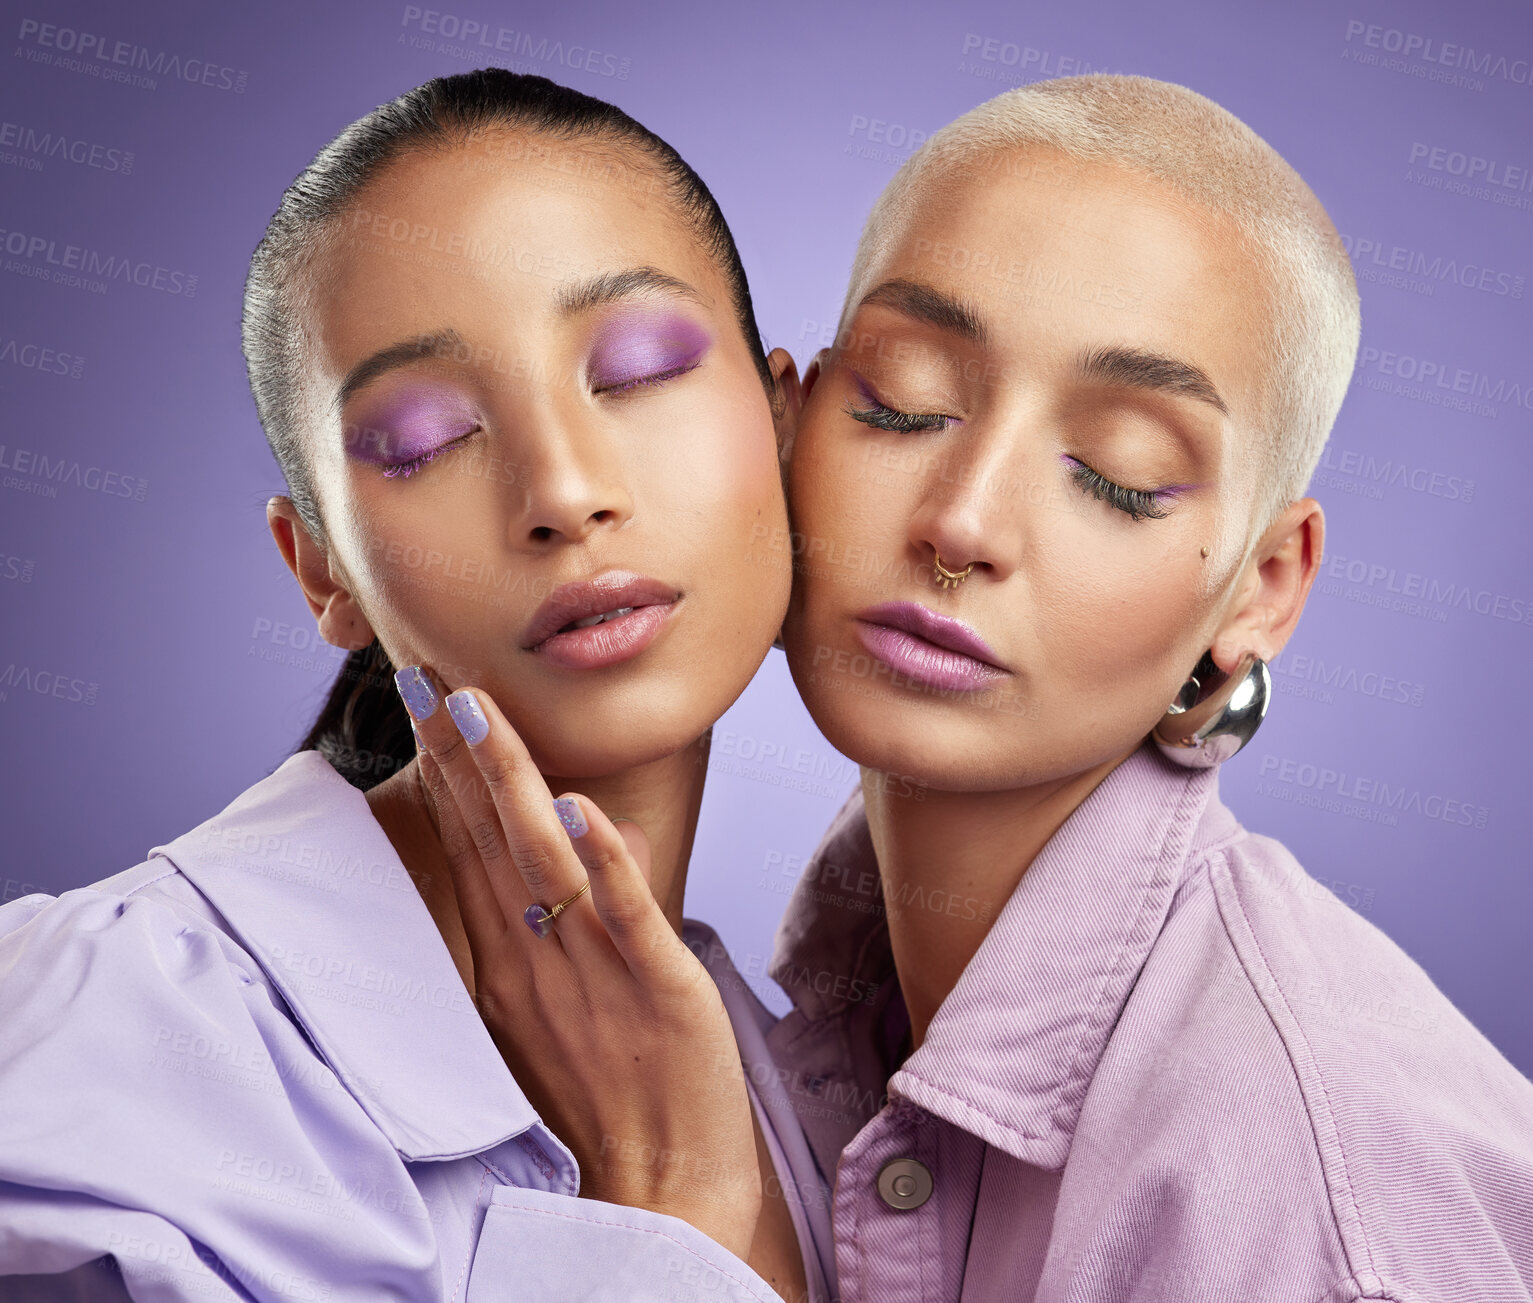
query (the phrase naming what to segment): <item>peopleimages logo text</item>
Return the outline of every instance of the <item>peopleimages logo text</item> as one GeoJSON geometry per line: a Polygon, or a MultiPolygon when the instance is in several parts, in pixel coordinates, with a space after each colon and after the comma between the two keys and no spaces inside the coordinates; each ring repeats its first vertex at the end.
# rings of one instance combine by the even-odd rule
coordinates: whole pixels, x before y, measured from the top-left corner
{"type": "Polygon", "coordinates": [[[85,285],[102,285],[114,281],[124,281],[140,287],[187,298],[195,296],[199,276],[142,259],[103,252],[97,249],[60,242],[49,237],[0,227],[0,252],[26,261],[38,269],[52,268],[58,275],[78,277],[85,285]]]}
{"type": "Polygon", "coordinates": [[[1323,574],[1325,579],[1371,588],[1449,608],[1458,607],[1515,624],[1533,624],[1533,602],[1454,582],[1445,582],[1436,577],[1412,571],[1401,571],[1394,566],[1336,554],[1325,560],[1323,574]]]}
{"type": "Polygon", "coordinates": [[[1400,245],[1386,245],[1380,240],[1368,237],[1354,237],[1342,232],[1340,237],[1344,247],[1360,270],[1370,266],[1403,273],[1440,283],[1453,282],[1463,287],[1495,295],[1523,298],[1526,281],[1525,276],[1440,254],[1434,254],[1400,245]]]}
{"type": "Polygon", "coordinates": [[[1345,41],[1427,63],[1526,85],[1533,81],[1533,59],[1525,55],[1478,51],[1473,47],[1395,28],[1389,28],[1352,18],[1347,24],[1345,41]]]}
{"type": "Polygon", "coordinates": [[[126,40],[113,40],[105,36],[26,18],[21,21],[18,36],[20,43],[92,63],[117,65],[157,76],[162,76],[215,89],[245,93],[249,72],[197,57],[186,58],[168,51],[151,49],[126,40]]]}
{"type": "Polygon", "coordinates": [[[1526,166],[1513,164],[1464,151],[1413,140],[1410,148],[1409,163],[1431,171],[1494,187],[1521,192],[1533,190],[1533,170],[1526,166]]]}
{"type": "Polygon", "coordinates": [[[1490,376],[1467,368],[1454,366],[1439,359],[1422,358],[1366,344],[1359,350],[1356,371],[1374,371],[1381,375],[1474,397],[1490,402],[1511,404],[1533,411],[1533,385],[1490,376]]]}

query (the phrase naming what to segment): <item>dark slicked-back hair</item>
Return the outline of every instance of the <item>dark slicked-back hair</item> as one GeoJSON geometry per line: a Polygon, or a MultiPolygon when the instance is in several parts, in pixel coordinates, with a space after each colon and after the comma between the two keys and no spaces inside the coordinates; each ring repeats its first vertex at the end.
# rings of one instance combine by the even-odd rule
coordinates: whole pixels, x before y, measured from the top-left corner
{"type": "MultiPolygon", "coordinates": [[[[253,256],[246,283],[242,319],[242,342],[251,388],[266,437],[286,480],[295,510],[313,538],[325,545],[327,537],[314,488],[305,440],[304,353],[309,342],[298,296],[314,288],[302,274],[323,252],[362,190],[388,166],[413,151],[436,152],[460,147],[496,131],[512,131],[558,141],[585,140],[637,158],[642,171],[659,178],[661,188],[724,273],[742,332],[769,398],[775,396],[745,273],[731,232],[709,188],[671,146],[614,105],[539,77],[487,68],[431,80],[379,107],[345,128],[288,187],[253,256]]],[[[408,719],[392,683],[393,666],[377,639],[348,656],[321,711],[298,749],[318,749],[353,785],[366,790],[409,761],[416,753],[408,719]]]]}

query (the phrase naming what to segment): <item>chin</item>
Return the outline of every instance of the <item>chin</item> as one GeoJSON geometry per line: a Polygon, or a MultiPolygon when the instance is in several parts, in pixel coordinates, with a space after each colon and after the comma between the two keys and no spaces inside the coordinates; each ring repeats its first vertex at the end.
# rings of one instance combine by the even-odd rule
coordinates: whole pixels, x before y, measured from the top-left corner
{"type": "MultiPolygon", "coordinates": [[[[860,680],[810,669],[789,656],[795,682],[817,726],[836,750],[866,769],[890,776],[888,790],[902,792],[917,786],[939,791],[970,792],[1011,790],[1062,778],[1089,768],[1116,751],[1084,747],[1085,738],[1074,730],[1066,737],[1049,731],[1044,721],[1025,712],[1009,713],[924,700],[914,693],[901,700],[901,690],[884,684],[871,696],[858,694],[860,680]]],[[[1132,750],[1130,742],[1117,751],[1132,750]]]]}
{"type": "Polygon", "coordinates": [[[921,784],[944,788],[952,777],[953,761],[949,730],[942,729],[939,718],[916,702],[907,704],[891,698],[896,691],[887,686],[813,668],[790,653],[789,666],[794,682],[817,727],[837,751],[866,769],[905,776],[921,784]],[[872,695],[861,695],[860,688],[867,688],[872,695]]]}
{"type": "Polygon", "coordinates": [[[620,691],[589,697],[577,704],[570,699],[547,701],[525,725],[508,715],[520,732],[537,767],[543,774],[582,779],[606,777],[662,760],[694,746],[731,705],[750,678],[749,672],[721,681],[700,681],[700,674],[680,672],[659,679],[651,677],[624,686],[620,691]]]}
{"type": "Polygon", "coordinates": [[[603,779],[615,774],[626,773],[676,752],[676,747],[640,745],[614,750],[610,743],[604,746],[598,741],[587,747],[563,738],[556,750],[549,754],[533,751],[533,758],[540,772],[547,776],[582,781],[603,779]]]}
{"type": "Polygon", "coordinates": [[[523,734],[531,756],[539,771],[546,775],[577,779],[597,779],[631,770],[664,759],[694,744],[707,727],[706,722],[693,731],[683,722],[651,719],[636,728],[626,728],[615,734],[608,721],[593,720],[579,725],[550,730],[546,739],[523,734]]]}

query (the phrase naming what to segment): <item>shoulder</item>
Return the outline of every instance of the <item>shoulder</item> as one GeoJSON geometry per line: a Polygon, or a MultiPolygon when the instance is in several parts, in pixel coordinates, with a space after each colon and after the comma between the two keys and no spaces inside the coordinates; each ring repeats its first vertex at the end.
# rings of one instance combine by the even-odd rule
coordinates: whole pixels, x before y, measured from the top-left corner
{"type": "Polygon", "coordinates": [[[280,1000],[261,968],[240,945],[222,915],[168,858],[155,857],[93,883],[52,896],[37,892],[0,906],[0,952],[8,957],[0,967],[0,981],[8,1009],[88,1009],[96,995],[129,1013],[138,1008],[121,999],[125,990],[143,993],[146,985],[167,994],[177,989],[182,999],[215,998],[219,984],[192,978],[222,969],[229,990],[255,983],[280,1007],[280,1000]]]}
{"type": "Polygon", "coordinates": [[[264,972],[220,924],[216,909],[165,859],[153,859],[99,882],[51,896],[33,894],[0,909],[0,1221],[28,1229],[21,1243],[0,1244],[0,1275],[49,1245],[80,1244],[98,1251],[148,1227],[161,1247],[200,1243],[215,1251],[260,1252],[323,1231],[325,1246],[345,1240],[357,1266],[418,1255],[429,1247],[427,1212],[395,1152],[288,1013],[274,1002],[264,972]]]}
{"type": "MultiPolygon", "coordinates": [[[[1309,1189],[1321,1200],[1316,1232],[1334,1241],[1350,1274],[1400,1298],[1458,1299],[1512,1288],[1507,1297],[1533,1298],[1533,1195],[1533,1085],[1513,1067],[1394,941],[1310,874],[1281,842],[1246,831],[1201,854],[1145,970],[1146,1012],[1161,1025],[1155,1088],[1172,1112],[1200,1118],[1197,1131],[1285,1176],[1287,1190],[1309,1189]]],[[[1258,1185],[1278,1185],[1252,1171],[1248,1178],[1258,1185]]]]}
{"type": "Polygon", "coordinates": [[[1463,1117],[1466,1107],[1509,1138],[1520,1138],[1533,1165],[1533,1085],[1499,1052],[1395,941],[1303,868],[1289,850],[1274,838],[1251,834],[1211,856],[1207,877],[1240,977],[1262,1004],[1302,1075],[1314,1074],[1346,1100],[1355,1092],[1388,1091],[1399,1119],[1463,1117]]]}
{"type": "Polygon", "coordinates": [[[185,972],[187,957],[194,951],[219,950],[218,939],[230,940],[210,913],[198,909],[196,891],[168,860],[154,858],[114,876],[52,896],[37,892],[0,906],[0,947],[7,959],[0,967],[0,982],[6,989],[8,1007],[74,1005],[94,993],[114,994],[113,984],[132,973],[164,985],[185,972]]]}
{"type": "Polygon", "coordinates": [[[277,1052],[290,1056],[306,1044],[296,1026],[271,1002],[262,969],[218,923],[213,909],[172,865],[160,858],[56,897],[33,895],[0,906],[0,1003],[7,1011],[0,1028],[0,1152],[49,1113],[64,1116],[96,1097],[153,1101],[206,1092],[212,1080],[243,1084],[259,1095],[277,1052]]]}

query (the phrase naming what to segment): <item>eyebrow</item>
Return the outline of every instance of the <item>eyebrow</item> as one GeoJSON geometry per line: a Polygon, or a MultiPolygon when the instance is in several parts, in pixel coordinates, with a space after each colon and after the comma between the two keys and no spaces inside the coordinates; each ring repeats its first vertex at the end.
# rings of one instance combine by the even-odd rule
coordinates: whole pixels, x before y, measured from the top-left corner
{"type": "Polygon", "coordinates": [[[1082,378],[1111,386],[1158,391],[1194,398],[1212,406],[1227,416],[1230,411],[1210,378],[1202,369],[1183,360],[1132,347],[1105,346],[1091,349],[1082,354],[1075,365],[1082,378]]]}
{"type": "Polygon", "coordinates": [[[446,328],[391,345],[372,354],[350,369],[338,389],[334,399],[335,408],[340,409],[353,394],[386,372],[424,358],[461,347],[463,342],[455,330],[446,328]]]}
{"type": "Polygon", "coordinates": [[[711,306],[710,301],[697,289],[686,282],[650,266],[642,266],[616,272],[601,273],[582,281],[568,283],[560,289],[557,300],[560,311],[566,315],[572,315],[616,300],[648,294],[658,294],[687,299],[706,307],[711,306]]]}
{"type": "Polygon", "coordinates": [[[915,320],[937,327],[976,345],[983,345],[987,342],[988,332],[978,312],[962,299],[922,282],[901,278],[882,282],[859,301],[859,308],[874,303],[891,308],[915,320]]]}
{"type": "MultiPolygon", "coordinates": [[[[1103,346],[1087,350],[1077,362],[1077,372],[1086,379],[1115,386],[1173,393],[1203,401],[1227,416],[1230,410],[1209,376],[1200,368],[1183,360],[1128,346],[1103,346]]],[[[878,285],[861,299],[859,305],[879,304],[983,347],[988,341],[988,331],[979,313],[964,300],[923,282],[898,277],[878,285]]]]}
{"type": "MultiPolygon", "coordinates": [[[[641,266],[620,271],[604,273],[562,285],[556,297],[556,305],[561,315],[572,316],[599,306],[624,299],[656,294],[690,300],[708,308],[712,304],[699,290],[686,282],[650,266],[641,266]]],[[[464,340],[454,329],[448,327],[392,344],[368,356],[349,370],[337,390],[333,403],[338,410],[358,391],[387,372],[430,356],[464,350],[464,340]]]]}

